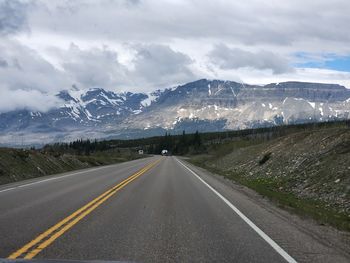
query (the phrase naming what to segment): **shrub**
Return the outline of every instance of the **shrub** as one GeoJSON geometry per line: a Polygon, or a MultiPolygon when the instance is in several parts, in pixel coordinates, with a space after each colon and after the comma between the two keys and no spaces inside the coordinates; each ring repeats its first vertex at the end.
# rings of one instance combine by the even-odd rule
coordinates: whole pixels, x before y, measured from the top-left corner
{"type": "Polygon", "coordinates": [[[267,153],[263,155],[265,156],[261,157],[263,158],[259,160],[259,165],[262,165],[266,163],[271,157],[272,153],[270,152],[267,153]]]}

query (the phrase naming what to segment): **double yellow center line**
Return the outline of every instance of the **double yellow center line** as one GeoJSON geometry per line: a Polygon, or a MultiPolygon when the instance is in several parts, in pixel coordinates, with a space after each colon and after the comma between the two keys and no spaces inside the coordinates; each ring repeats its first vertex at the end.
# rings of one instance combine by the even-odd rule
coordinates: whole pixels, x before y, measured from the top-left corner
{"type": "Polygon", "coordinates": [[[10,255],[7,259],[13,259],[20,258],[31,259],[51,244],[58,238],[89,214],[108,199],[112,196],[118,191],[137,178],[142,175],[153,167],[163,159],[159,159],[149,164],[137,172],[118,184],[108,190],[90,202],[59,222],[18,250],[10,255]]]}

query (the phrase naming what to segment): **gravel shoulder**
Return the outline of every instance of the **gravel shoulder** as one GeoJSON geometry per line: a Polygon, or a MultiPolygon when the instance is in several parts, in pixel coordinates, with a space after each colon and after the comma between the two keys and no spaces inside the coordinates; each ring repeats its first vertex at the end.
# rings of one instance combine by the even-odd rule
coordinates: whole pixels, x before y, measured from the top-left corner
{"type": "MultiPolygon", "coordinates": [[[[314,220],[297,215],[279,207],[277,203],[259,194],[253,190],[245,186],[239,184],[229,179],[187,162],[185,163],[206,181],[227,198],[239,209],[259,227],[279,244],[284,247],[288,248],[292,255],[295,255],[299,262],[348,262],[350,259],[350,233],[346,231],[341,231],[330,226],[321,225],[314,220]]],[[[182,159],[186,161],[186,157],[182,159]]]]}

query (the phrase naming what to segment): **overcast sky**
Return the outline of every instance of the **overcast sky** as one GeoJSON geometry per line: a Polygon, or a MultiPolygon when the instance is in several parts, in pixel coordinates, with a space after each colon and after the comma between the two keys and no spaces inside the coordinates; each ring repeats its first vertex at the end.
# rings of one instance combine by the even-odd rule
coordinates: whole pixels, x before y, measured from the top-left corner
{"type": "Polygon", "coordinates": [[[138,91],[145,92],[184,83],[202,78],[232,80],[255,84],[261,84],[291,80],[336,83],[350,87],[350,0],[269,0],[265,1],[255,0],[234,1],[229,0],[47,0],[0,0],[0,111],[25,107],[43,111],[58,104],[54,95],[60,90],[70,89],[73,84],[80,89],[101,88],[117,91],[138,91]]]}

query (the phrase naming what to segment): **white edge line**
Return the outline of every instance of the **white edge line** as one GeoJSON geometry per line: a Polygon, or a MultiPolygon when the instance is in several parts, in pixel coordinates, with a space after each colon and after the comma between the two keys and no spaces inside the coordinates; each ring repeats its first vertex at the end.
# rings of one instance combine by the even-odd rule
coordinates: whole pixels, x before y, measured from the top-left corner
{"type": "Polygon", "coordinates": [[[105,167],[99,167],[94,169],[86,170],[88,171],[83,171],[72,173],[66,175],[60,176],[55,177],[42,180],[34,182],[21,185],[12,187],[6,189],[0,190],[0,193],[5,192],[12,190],[14,190],[20,188],[26,187],[31,185],[38,184],[45,182],[59,179],[75,175],[83,173],[87,173],[102,169],[106,168],[108,166],[103,166],[105,167]]]}
{"type": "Polygon", "coordinates": [[[261,237],[278,253],[288,262],[291,263],[296,263],[297,261],[292,257],[284,250],[273,240],[266,234],[247,217],[236,207],[229,201],[216,190],[206,182],[198,175],[193,171],[176,158],[177,161],[184,167],[194,175],[204,184],[211,190],[221,199],[239,216],[261,237]]]}

